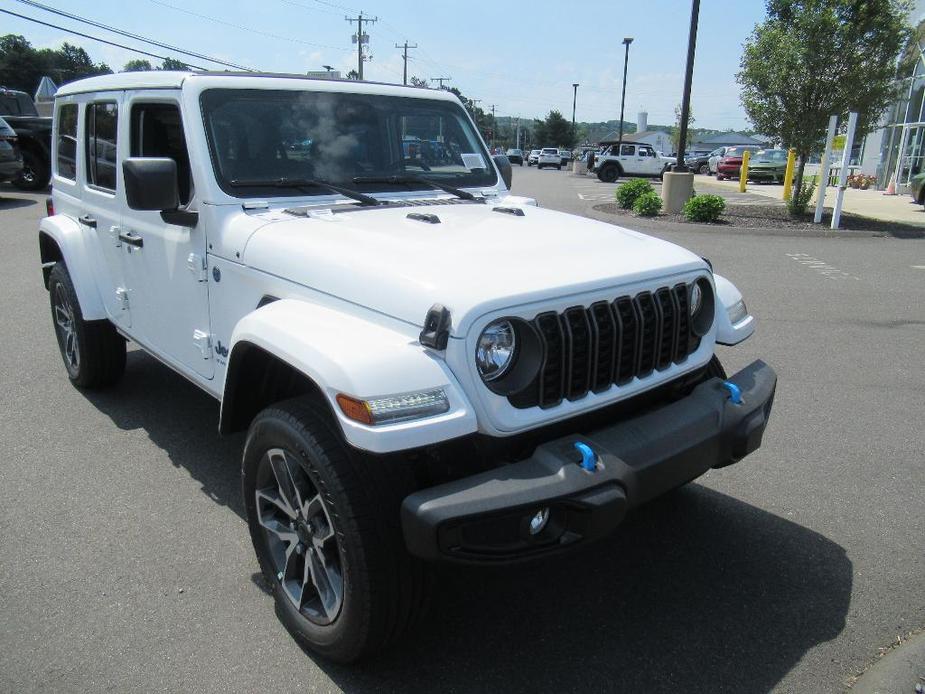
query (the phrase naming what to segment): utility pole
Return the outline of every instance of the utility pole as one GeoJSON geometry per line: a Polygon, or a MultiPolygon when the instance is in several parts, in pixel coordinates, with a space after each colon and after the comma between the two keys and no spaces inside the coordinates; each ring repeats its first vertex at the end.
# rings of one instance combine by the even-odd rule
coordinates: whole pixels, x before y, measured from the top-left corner
{"type": "Polygon", "coordinates": [[[416,49],[418,46],[417,44],[409,45],[407,39],[402,46],[402,44],[395,44],[395,48],[403,48],[403,60],[404,64],[403,75],[403,85],[407,86],[407,79],[408,75],[407,71],[408,59],[408,49],[412,48],[416,49]]]}
{"type": "Polygon", "coordinates": [[[358,17],[345,17],[345,20],[351,23],[356,21],[357,25],[357,32],[353,37],[353,42],[357,43],[358,59],[358,80],[363,81],[363,65],[365,61],[371,58],[364,55],[363,47],[364,43],[368,44],[369,36],[363,33],[363,23],[374,23],[379,20],[376,16],[375,18],[364,17],[361,10],[358,17]]]}
{"type": "Polygon", "coordinates": [[[439,82],[439,89],[444,89],[444,81],[451,81],[453,77],[439,77],[437,78],[430,78],[430,81],[435,82],[439,82]]]}
{"type": "Polygon", "coordinates": [[[573,83],[574,94],[573,97],[573,103],[572,124],[573,132],[575,128],[576,116],[577,92],[577,88],[580,86],[579,83],[573,83]]]}
{"type": "Polygon", "coordinates": [[[495,114],[496,104],[491,105],[492,122],[491,139],[490,146],[493,151],[494,148],[495,137],[496,123],[495,114]]]}

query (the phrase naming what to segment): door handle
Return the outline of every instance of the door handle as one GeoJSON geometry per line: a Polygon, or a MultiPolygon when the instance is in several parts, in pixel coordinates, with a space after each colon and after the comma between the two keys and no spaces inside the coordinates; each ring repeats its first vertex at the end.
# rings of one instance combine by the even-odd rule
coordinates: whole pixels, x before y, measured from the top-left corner
{"type": "Polygon", "coordinates": [[[89,214],[86,214],[78,218],[79,223],[94,229],[97,227],[97,220],[89,214]]]}
{"type": "Polygon", "coordinates": [[[129,231],[119,232],[119,239],[128,245],[140,248],[143,247],[143,238],[134,232],[129,231]]]}

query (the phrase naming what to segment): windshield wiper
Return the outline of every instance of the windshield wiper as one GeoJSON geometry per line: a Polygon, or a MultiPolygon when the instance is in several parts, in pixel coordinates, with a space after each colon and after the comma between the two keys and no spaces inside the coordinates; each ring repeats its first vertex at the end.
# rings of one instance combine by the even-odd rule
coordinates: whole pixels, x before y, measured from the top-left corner
{"type": "Polygon", "coordinates": [[[232,187],[265,187],[306,189],[311,188],[323,188],[360,202],[363,206],[377,206],[383,203],[373,197],[320,180],[300,178],[290,178],[283,177],[272,179],[234,179],[229,182],[232,187]]]}
{"type": "Polygon", "coordinates": [[[358,184],[383,183],[388,184],[424,184],[451,194],[465,200],[476,200],[476,196],[471,193],[449,185],[424,177],[412,175],[392,175],[390,176],[379,176],[355,177],[352,179],[353,183],[358,184]]]}

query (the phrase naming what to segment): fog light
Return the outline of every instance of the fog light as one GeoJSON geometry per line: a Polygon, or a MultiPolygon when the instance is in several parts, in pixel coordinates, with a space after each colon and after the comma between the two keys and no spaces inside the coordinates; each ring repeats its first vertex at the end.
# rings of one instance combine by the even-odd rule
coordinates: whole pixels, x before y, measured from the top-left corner
{"type": "Polygon", "coordinates": [[[538,535],[546,526],[549,519],[549,507],[544,507],[537,512],[531,519],[529,525],[529,531],[531,535],[538,535]]]}

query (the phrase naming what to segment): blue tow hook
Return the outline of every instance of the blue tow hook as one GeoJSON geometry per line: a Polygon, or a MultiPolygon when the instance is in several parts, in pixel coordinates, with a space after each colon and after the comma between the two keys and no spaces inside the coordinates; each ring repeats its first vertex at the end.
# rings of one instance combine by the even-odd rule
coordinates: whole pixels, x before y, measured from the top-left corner
{"type": "Polygon", "coordinates": [[[722,386],[728,390],[730,394],[729,398],[733,404],[739,405],[743,403],[741,389],[735,384],[727,380],[722,383],[722,386]]]}
{"type": "Polygon", "coordinates": [[[595,472],[597,468],[597,457],[593,450],[586,444],[581,442],[575,442],[573,447],[582,454],[582,460],[579,465],[585,470],[591,472],[595,472]]]}

